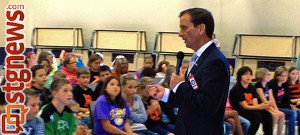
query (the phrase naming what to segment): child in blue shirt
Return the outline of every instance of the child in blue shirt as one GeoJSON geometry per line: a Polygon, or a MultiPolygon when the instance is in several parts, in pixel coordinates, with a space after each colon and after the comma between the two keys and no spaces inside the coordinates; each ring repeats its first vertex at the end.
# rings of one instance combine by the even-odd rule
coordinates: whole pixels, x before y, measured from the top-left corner
{"type": "Polygon", "coordinates": [[[26,122],[24,126],[23,124],[24,130],[21,134],[22,135],[36,135],[45,134],[45,130],[44,123],[43,119],[36,117],[36,116],[39,111],[39,106],[40,100],[39,93],[35,90],[28,88],[26,88],[23,92],[25,93],[26,99],[25,104],[29,109],[28,113],[26,115],[26,122]]]}
{"type": "Polygon", "coordinates": [[[134,130],[132,131],[141,135],[159,135],[147,129],[147,127],[142,123],[146,122],[148,116],[142,101],[140,96],[137,93],[137,81],[131,76],[127,75],[122,77],[122,89],[124,98],[126,98],[127,103],[130,108],[130,112],[129,121],[131,125],[131,129],[134,130]]]}

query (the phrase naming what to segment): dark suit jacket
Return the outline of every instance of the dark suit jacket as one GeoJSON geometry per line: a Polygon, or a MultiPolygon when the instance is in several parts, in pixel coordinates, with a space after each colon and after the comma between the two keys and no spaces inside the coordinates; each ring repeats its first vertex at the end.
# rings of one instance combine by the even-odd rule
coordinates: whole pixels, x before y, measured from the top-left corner
{"type": "Polygon", "coordinates": [[[171,91],[169,97],[168,104],[174,105],[178,105],[179,110],[176,122],[176,135],[224,135],[223,125],[223,121],[229,83],[230,78],[229,71],[229,65],[227,59],[213,43],[206,49],[194,65],[191,70],[189,74],[193,74],[199,88],[197,91],[193,89],[188,78],[184,82],[180,84],[176,92],[171,91]]]}

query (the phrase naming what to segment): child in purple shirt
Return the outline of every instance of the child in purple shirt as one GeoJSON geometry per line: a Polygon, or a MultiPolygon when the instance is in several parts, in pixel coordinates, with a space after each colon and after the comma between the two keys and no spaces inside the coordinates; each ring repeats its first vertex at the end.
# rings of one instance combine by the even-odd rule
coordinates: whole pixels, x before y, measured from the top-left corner
{"type": "Polygon", "coordinates": [[[97,135],[123,134],[133,135],[137,135],[131,131],[130,125],[128,121],[128,116],[130,115],[130,111],[126,101],[123,98],[121,94],[121,87],[120,80],[114,76],[110,76],[104,81],[103,88],[105,88],[101,91],[105,92],[97,99],[94,111],[94,134],[97,135]]]}

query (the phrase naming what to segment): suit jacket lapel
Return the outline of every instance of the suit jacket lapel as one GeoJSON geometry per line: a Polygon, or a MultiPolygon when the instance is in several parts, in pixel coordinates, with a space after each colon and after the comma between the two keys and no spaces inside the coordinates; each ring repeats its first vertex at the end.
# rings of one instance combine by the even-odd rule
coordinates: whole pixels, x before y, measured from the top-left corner
{"type": "Polygon", "coordinates": [[[212,43],[202,54],[198,59],[192,68],[189,74],[192,73],[200,67],[203,62],[203,61],[210,53],[211,52],[215,50],[213,49],[217,49],[215,43],[212,43]]]}

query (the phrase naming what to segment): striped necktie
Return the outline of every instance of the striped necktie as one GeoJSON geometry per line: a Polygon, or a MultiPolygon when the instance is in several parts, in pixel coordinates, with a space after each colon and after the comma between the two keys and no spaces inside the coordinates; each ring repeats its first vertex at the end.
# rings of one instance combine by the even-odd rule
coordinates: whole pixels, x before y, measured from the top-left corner
{"type": "MultiPolygon", "coordinates": [[[[194,55],[192,56],[190,64],[188,68],[188,74],[196,61],[198,57],[196,54],[192,54],[194,55]]],[[[188,77],[188,76],[187,75],[187,77],[188,77]]]]}
{"type": "Polygon", "coordinates": [[[191,59],[191,63],[195,63],[196,59],[197,61],[198,56],[195,54],[194,53],[191,59]]]}

